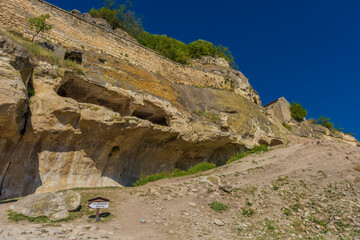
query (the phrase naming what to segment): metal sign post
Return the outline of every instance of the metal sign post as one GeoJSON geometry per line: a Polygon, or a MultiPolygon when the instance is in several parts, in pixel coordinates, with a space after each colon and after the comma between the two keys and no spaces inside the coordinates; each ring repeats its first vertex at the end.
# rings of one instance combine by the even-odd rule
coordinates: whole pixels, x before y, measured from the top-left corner
{"type": "Polygon", "coordinates": [[[90,199],[88,201],[88,207],[92,209],[96,209],[96,217],[95,222],[101,221],[100,220],[100,210],[103,209],[109,208],[109,199],[107,199],[100,197],[96,197],[98,198],[90,199]]]}

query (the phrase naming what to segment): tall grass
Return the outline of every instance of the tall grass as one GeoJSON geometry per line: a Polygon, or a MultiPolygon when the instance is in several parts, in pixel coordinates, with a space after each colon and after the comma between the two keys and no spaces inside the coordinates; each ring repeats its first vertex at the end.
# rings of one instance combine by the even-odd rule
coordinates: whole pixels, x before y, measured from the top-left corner
{"type": "Polygon", "coordinates": [[[82,66],[74,61],[61,59],[55,54],[52,52],[45,49],[35,42],[31,42],[31,41],[15,33],[11,33],[0,28],[0,33],[4,34],[4,35],[13,40],[27,49],[27,50],[34,58],[45,61],[53,65],[57,65],[58,67],[69,68],[81,75],[85,75],[82,66]]]}
{"type": "Polygon", "coordinates": [[[135,186],[139,186],[158,180],[166,178],[179,177],[189,175],[209,170],[215,168],[216,166],[215,164],[206,162],[202,162],[190,168],[186,171],[180,170],[181,169],[176,169],[172,172],[163,172],[147,176],[141,176],[139,180],[133,185],[135,186]]]}
{"type": "Polygon", "coordinates": [[[245,157],[251,154],[258,153],[266,152],[269,151],[267,146],[265,145],[257,145],[252,149],[245,152],[238,153],[234,156],[227,160],[227,164],[228,164],[237,160],[245,157]]]}
{"type": "MultiPolygon", "coordinates": [[[[190,168],[186,171],[185,171],[178,169],[173,170],[175,171],[169,172],[163,172],[147,176],[143,175],[140,178],[134,185],[135,187],[147,184],[147,183],[167,178],[178,177],[190,175],[201,172],[216,168],[216,164],[206,162],[202,162],[190,168]]],[[[240,153],[238,153],[227,161],[227,164],[254,153],[259,153],[268,151],[268,147],[265,145],[258,145],[260,146],[256,146],[252,149],[246,152],[240,153]]]]}

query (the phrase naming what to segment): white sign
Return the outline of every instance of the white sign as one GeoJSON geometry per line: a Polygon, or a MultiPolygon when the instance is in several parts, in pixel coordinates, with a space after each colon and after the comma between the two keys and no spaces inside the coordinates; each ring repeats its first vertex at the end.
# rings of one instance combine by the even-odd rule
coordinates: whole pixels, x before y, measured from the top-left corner
{"type": "Polygon", "coordinates": [[[90,208],[96,209],[99,208],[109,208],[109,202],[93,202],[87,206],[90,208]]]}

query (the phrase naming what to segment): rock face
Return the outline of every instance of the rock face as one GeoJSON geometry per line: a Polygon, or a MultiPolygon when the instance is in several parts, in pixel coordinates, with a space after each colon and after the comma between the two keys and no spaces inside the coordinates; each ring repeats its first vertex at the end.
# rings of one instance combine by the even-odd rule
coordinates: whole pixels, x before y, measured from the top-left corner
{"type": "Polygon", "coordinates": [[[265,114],[259,96],[241,72],[231,69],[223,59],[205,58],[194,62],[192,67],[175,63],[146,48],[114,31],[98,26],[88,15],[77,12],[68,13],[42,1],[11,0],[5,5],[1,5],[0,25],[19,31],[26,37],[30,33],[23,16],[45,13],[51,13],[50,23],[55,27],[45,35],[40,36],[43,47],[57,55],[81,64],[84,74],[79,74],[69,69],[56,66],[43,61],[32,59],[24,48],[0,34],[0,134],[0,199],[22,196],[34,193],[50,192],[77,187],[130,186],[142,176],[177,169],[183,170],[203,161],[211,162],[220,165],[233,155],[261,143],[272,146],[281,144],[287,131],[282,125],[265,114]],[[33,94],[28,94],[26,88],[34,89],[33,94]]]}
{"type": "MultiPolygon", "coordinates": [[[[283,123],[285,123],[290,126],[290,130],[291,134],[298,136],[319,139],[326,139],[345,142],[349,143],[355,146],[359,143],[353,136],[344,133],[340,131],[331,130],[327,128],[317,124],[315,124],[310,121],[305,121],[299,122],[293,119],[292,119],[290,111],[290,103],[283,97],[278,99],[265,105],[264,106],[266,113],[273,122],[279,126],[283,123]]],[[[277,139],[267,140],[263,138],[261,141],[265,142],[269,142],[268,146],[269,145],[274,145],[281,144],[277,139]],[[270,141],[274,143],[270,144],[270,141]]]]}
{"type": "MultiPolygon", "coordinates": [[[[45,62],[38,62],[33,66],[30,84],[36,93],[28,101],[24,83],[19,76],[22,69],[11,68],[13,79],[17,79],[22,88],[22,101],[18,100],[21,111],[14,111],[9,115],[14,119],[22,119],[22,121],[12,121],[13,131],[1,136],[1,142],[7,143],[11,140],[11,148],[0,148],[2,173],[0,188],[0,198],[7,198],[77,187],[95,187],[120,185],[131,186],[140,176],[163,171],[171,171],[175,168],[186,169],[202,161],[209,161],[219,165],[224,164],[229,157],[258,143],[259,139],[265,136],[270,139],[279,137],[282,131],[267,119],[259,105],[255,104],[246,96],[227,90],[202,88],[174,83],[161,75],[113,56],[76,49],[72,49],[80,57],[86,76],[76,74],[68,69],[60,69],[45,62]]],[[[9,44],[16,44],[9,39],[2,37],[9,44]]],[[[3,53],[10,58],[14,58],[13,53],[3,53]]],[[[7,111],[1,111],[1,115],[8,116],[7,111]]]]}
{"type": "Polygon", "coordinates": [[[8,39],[4,36],[0,35],[0,118],[0,186],[3,181],[12,158],[12,154],[21,136],[22,131],[25,127],[25,122],[27,111],[27,92],[26,88],[28,85],[30,77],[32,73],[32,64],[29,56],[27,52],[24,48],[8,39]]]}
{"type": "Polygon", "coordinates": [[[58,220],[63,219],[69,216],[68,211],[73,211],[77,209],[80,205],[81,201],[81,197],[79,193],[69,190],[69,191],[57,193],[52,192],[37,194],[30,195],[22,199],[10,206],[10,209],[15,212],[20,213],[26,216],[31,217],[37,217],[44,216],[49,217],[53,220],[58,220]]]}
{"type": "Polygon", "coordinates": [[[265,105],[264,106],[268,115],[269,115],[275,120],[281,123],[291,121],[292,119],[290,112],[290,103],[283,97],[276,99],[276,100],[265,105]]]}

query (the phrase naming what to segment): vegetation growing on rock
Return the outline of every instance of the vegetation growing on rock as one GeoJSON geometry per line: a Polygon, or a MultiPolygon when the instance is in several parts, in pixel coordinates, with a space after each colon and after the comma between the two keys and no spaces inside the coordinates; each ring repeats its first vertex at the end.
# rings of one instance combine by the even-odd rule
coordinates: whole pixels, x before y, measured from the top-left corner
{"type": "Polygon", "coordinates": [[[225,204],[218,202],[213,202],[209,204],[210,208],[217,212],[222,212],[228,210],[229,207],[225,204]]]}
{"type": "Polygon", "coordinates": [[[227,161],[227,165],[228,164],[237,160],[245,157],[251,154],[258,153],[266,152],[269,151],[267,146],[265,145],[257,145],[259,146],[255,146],[253,149],[247,150],[249,151],[239,153],[232,157],[227,161]]]}
{"type": "Polygon", "coordinates": [[[292,102],[291,106],[290,107],[291,117],[298,121],[302,121],[307,115],[307,110],[302,107],[301,103],[292,102]]]}
{"type": "Polygon", "coordinates": [[[30,28],[35,30],[35,33],[34,33],[31,41],[33,42],[35,37],[41,32],[45,32],[51,30],[53,26],[49,24],[46,23],[46,20],[50,18],[50,15],[48,14],[43,14],[37,17],[32,17],[28,18],[28,22],[30,23],[30,28]]]}
{"type": "MultiPolygon", "coordinates": [[[[57,65],[58,67],[69,68],[73,70],[77,73],[81,75],[85,75],[84,71],[82,66],[74,61],[66,59],[60,59],[57,55],[52,52],[47,50],[41,46],[36,42],[31,41],[17,34],[14,34],[4,30],[0,28],[0,33],[13,40],[21,45],[26,48],[27,51],[34,57],[39,60],[42,60],[47,62],[53,65],[57,65]]],[[[35,95],[35,90],[33,89],[28,89],[29,93],[33,95],[35,95]]]]}
{"type": "Polygon", "coordinates": [[[150,182],[166,178],[179,177],[189,175],[209,170],[215,168],[216,166],[215,164],[206,162],[202,162],[190,168],[186,171],[180,170],[181,169],[176,169],[172,172],[171,173],[163,172],[147,176],[143,176],[133,185],[136,186],[140,186],[150,182]]]}
{"type": "Polygon", "coordinates": [[[131,35],[133,37],[141,44],[176,62],[184,64],[189,64],[190,60],[206,56],[221,57],[228,61],[232,67],[236,68],[233,56],[227,47],[220,45],[214,45],[210,42],[200,39],[189,44],[186,44],[173,38],[163,35],[152,34],[143,30],[141,19],[136,17],[134,12],[130,10],[133,4],[129,0],[124,4],[120,4],[115,0],[104,0],[104,7],[97,9],[92,8],[90,11],[90,15],[95,18],[101,18],[106,20],[110,24],[113,29],[121,28],[131,35]]]}

